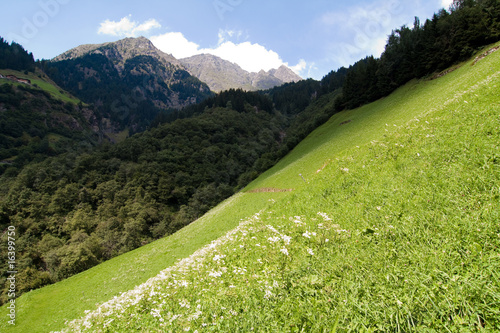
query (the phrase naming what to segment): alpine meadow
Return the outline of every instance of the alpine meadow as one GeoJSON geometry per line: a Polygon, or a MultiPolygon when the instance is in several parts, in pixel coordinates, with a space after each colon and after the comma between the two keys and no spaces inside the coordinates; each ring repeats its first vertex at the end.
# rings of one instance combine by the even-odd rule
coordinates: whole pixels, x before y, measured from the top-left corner
{"type": "Polygon", "coordinates": [[[208,55],[179,59],[156,48],[146,37],[126,38],[116,42],[81,45],[51,60],[37,60],[19,44],[0,39],[0,209],[2,282],[0,332],[500,332],[500,4],[495,0],[458,0],[425,21],[393,30],[380,57],[369,56],[327,74],[320,80],[299,80],[288,67],[248,74],[236,64],[208,55]]]}

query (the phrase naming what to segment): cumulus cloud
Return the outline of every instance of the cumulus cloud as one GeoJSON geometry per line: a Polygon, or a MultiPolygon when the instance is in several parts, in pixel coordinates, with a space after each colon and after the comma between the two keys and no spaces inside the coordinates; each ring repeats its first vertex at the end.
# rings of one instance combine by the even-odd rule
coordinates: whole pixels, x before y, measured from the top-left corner
{"type": "Polygon", "coordinates": [[[447,9],[452,5],[453,1],[454,0],[441,0],[441,6],[446,9],[447,9]]]}
{"type": "MultiPolygon", "coordinates": [[[[150,39],[155,46],[162,51],[173,55],[175,58],[180,59],[203,53],[211,54],[219,57],[223,59],[237,64],[246,71],[253,72],[266,71],[277,68],[283,65],[287,66],[299,75],[303,77],[310,71],[311,65],[308,65],[305,60],[301,59],[297,65],[291,66],[284,62],[278,53],[259,44],[246,41],[239,42],[242,39],[247,39],[241,31],[220,29],[218,33],[218,42],[215,47],[203,48],[196,43],[189,40],[180,32],[168,32],[163,34],[150,37],[150,39]]],[[[121,37],[137,37],[138,35],[145,34],[153,29],[162,27],[156,19],[150,19],[142,23],[133,21],[130,15],[118,21],[106,20],[99,25],[98,33],[102,34],[121,37]]]]}
{"type": "Polygon", "coordinates": [[[200,49],[199,45],[186,39],[182,33],[178,32],[170,32],[160,35],[151,37],[150,39],[153,44],[159,49],[164,52],[171,54],[178,59],[189,57],[200,53],[200,49]]]}
{"type": "Polygon", "coordinates": [[[301,75],[301,73],[305,71],[308,67],[308,66],[307,62],[303,59],[300,59],[298,64],[294,66],[289,66],[296,74],[301,75]]]}
{"type": "Polygon", "coordinates": [[[215,55],[223,59],[237,64],[246,71],[252,72],[267,71],[271,69],[278,68],[282,65],[288,66],[298,74],[302,76],[308,66],[305,60],[301,60],[296,66],[290,66],[282,60],[278,53],[263,46],[257,43],[252,43],[248,41],[238,42],[243,36],[243,31],[225,30],[220,30],[218,34],[218,42],[216,46],[209,48],[203,48],[199,45],[190,41],[180,32],[171,32],[156,36],[151,37],[151,40],[155,46],[164,52],[169,53],[179,59],[203,53],[215,55]],[[236,40],[236,42],[230,39],[236,40]]]}
{"type": "Polygon", "coordinates": [[[153,29],[161,27],[160,23],[154,19],[150,19],[142,23],[137,22],[131,20],[131,14],[127,17],[123,17],[120,21],[112,21],[108,19],[101,23],[97,33],[101,34],[125,37],[136,37],[140,34],[144,34],[153,29]]]}

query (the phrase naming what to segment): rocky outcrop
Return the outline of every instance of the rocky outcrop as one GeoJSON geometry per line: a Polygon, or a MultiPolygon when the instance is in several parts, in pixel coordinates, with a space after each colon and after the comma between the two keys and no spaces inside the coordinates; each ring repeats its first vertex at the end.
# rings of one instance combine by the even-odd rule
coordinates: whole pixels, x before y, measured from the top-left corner
{"type": "Polygon", "coordinates": [[[217,92],[230,89],[236,89],[240,88],[249,91],[268,89],[290,82],[296,82],[302,79],[289,68],[283,65],[279,68],[268,71],[261,71],[257,73],[251,73],[244,70],[238,65],[210,54],[202,54],[193,56],[188,58],[180,59],[181,64],[186,68],[189,73],[207,84],[213,92],[217,92]]]}

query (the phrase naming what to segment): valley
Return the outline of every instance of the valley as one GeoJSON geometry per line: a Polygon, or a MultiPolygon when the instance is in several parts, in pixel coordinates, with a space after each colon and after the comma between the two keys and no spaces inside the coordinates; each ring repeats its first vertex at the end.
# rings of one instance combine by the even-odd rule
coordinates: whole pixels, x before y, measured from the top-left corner
{"type": "Polygon", "coordinates": [[[147,38],[133,36],[106,43],[80,45],[51,60],[37,60],[19,44],[0,39],[0,196],[1,257],[11,258],[2,263],[1,311],[15,313],[15,319],[0,322],[1,332],[190,331],[348,332],[369,331],[498,331],[500,253],[499,200],[500,169],[498,161],[500,60],[498,2],[486,1],[458,1],[429,19],[393,30],[380,57],[368,56],[348,66],[332,70],[320,80],[301,79],[287,66],[251,74],[232,62],[207,54],[178,59],[154,46],[147,38]],[[15,309],[9,308],[15,292],[15,309]]]}

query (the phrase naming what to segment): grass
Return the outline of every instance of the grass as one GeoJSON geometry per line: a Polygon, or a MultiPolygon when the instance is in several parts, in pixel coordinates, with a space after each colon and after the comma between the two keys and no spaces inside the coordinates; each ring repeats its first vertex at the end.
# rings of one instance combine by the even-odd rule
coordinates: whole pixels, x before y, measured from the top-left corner
{"type": "MultiPolygon", "coordinates": [[[[127,253],[60,282],[22,295],[16,302],[16,326],[10,326],[2,319],[0,326],[0,332],[47,332],[59,329],[64,326],[64,322],[81,316],[86,309],[92,308],[120,293],[128,290],[157,274],[163,269],[190,255],[196,250],[224,234],[238,225],[239,221],[264,206],[268,196],[264,195],[248,204],[242,204],[243,194],[231,197],[202,218],[173,235],[127,253]]],[[[7,314],[5,305],[1,311],[7,314]]]]}
{"type": "MultiPolygon", "coordinates": [[[[28,79],[30,80],[32,85],[50,93],[53,98],[60,100],[64,102],[70,102],[76,104],[80,103],[80,100],[72,96],[68,93],[64,91],[60,88],[49,78],[43,73],[37,69],[35,73],[29,71],[27,75],[24,72],[4,69],[5,70],[0,70],[0,74],[7,75],[14,75],[19,78],[28,79]]],[[[25,85],[24,83],[20,83],[5,79],[0,79],[0,82],[8,82],[17,85],[25,85]]]]}
{"type": "Polygon", "coordinates": [[[295,188],[292,192],[241,193],[217,207],[201,219],[173,235],[109,261],[60,283],[25,294],[17,300],[17,325],[9,328],[3,320],[0,325],[1,332],[42,332],[64,328],[64,321],[86,316],[65,327],[69,330],[113,332],[140,331],[215,331],[324,332],[395,331],[441,332],[500,331],[500,224],[500,152],[498,146],[500,131],[500,99],[497,92],[500,81],[500,55],[497,51],[471,67],[471,62],[436,80],[413,81],[386,98],[358,109],[337,114],[313,133],[277,165],[249,186],[246,191],[261,188],[295,188]],[[95,305],[110,299],[97,313],[95,305]]]}

